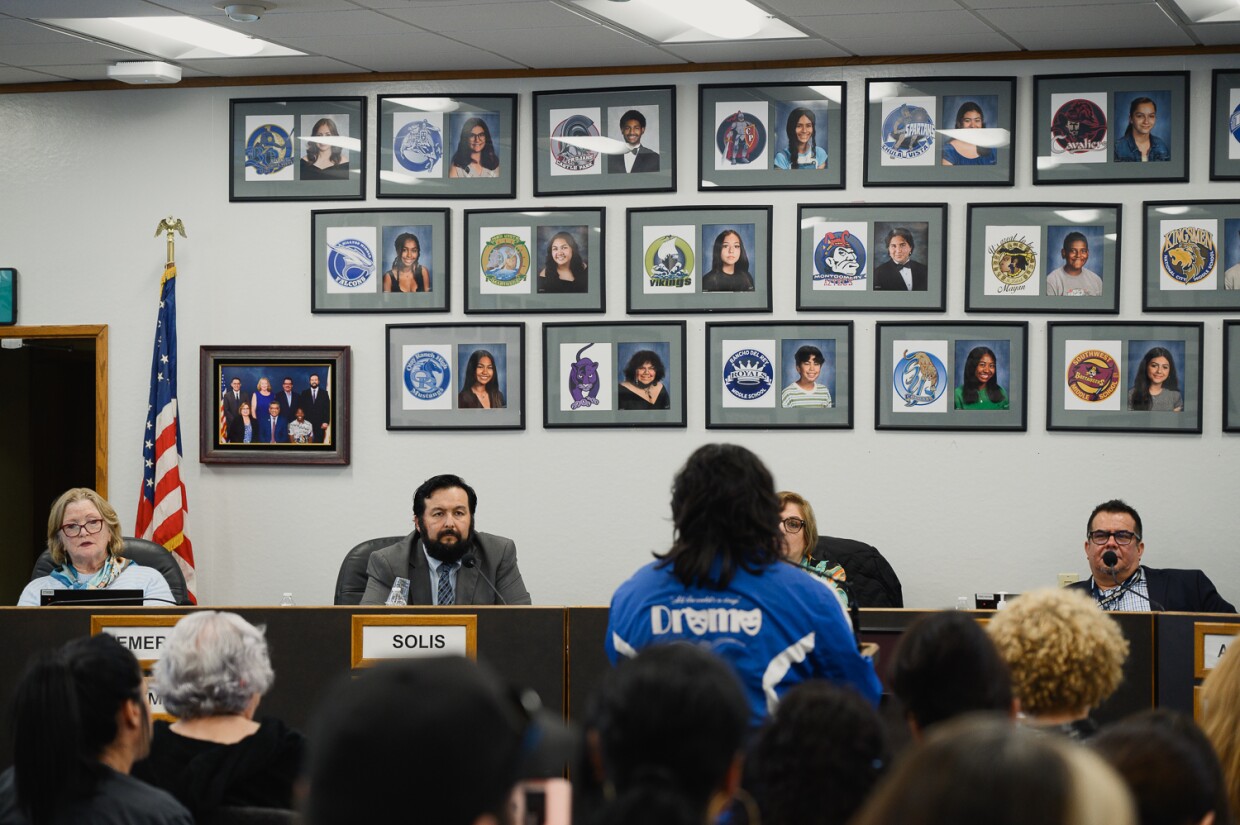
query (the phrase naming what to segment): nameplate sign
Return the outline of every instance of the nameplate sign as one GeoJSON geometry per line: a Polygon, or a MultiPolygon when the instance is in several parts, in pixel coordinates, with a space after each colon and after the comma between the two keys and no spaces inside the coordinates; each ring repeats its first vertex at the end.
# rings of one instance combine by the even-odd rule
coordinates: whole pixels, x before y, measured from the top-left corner
{"type": "Polygon", "coordinates": [[[1194,678],[1203,678],[1216,666],[1229,647],[1234,646],[1240,647],[1240,639],[1236,638],[1240,631],[1240,624],[1196,622],[1194,626],[1194,678]]]}
{"type": "Polygon", "coordinates": [[[450,656],[476,658],[477,620],[476,615],[406,615],[353,615],[352,620],[352,644],[351,661],[354,668],[372,666],[383,660],[450,656]]]}
{"type": "Polygon", "coordinates": [[[140,616],[136,615],[97,615],[91,617],[91,634],[106,633],[114,637],[135,655],[144,669],[149,669],[153,663],[162,657],[174,625],[183,617],[178,615],[140,616]]]}

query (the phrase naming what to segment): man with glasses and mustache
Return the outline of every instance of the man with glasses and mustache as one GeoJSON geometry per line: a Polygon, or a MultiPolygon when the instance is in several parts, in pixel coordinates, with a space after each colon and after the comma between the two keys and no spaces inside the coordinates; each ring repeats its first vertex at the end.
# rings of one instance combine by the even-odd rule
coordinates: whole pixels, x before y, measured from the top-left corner
{"type": "Polygon", "coordinates": [[[515,545],[511,539],[474,531],[474,514],[477,503],[476,492],[457,475],[438,475],[422,483],[413,495],[415,530],[395,544],[379,549],[372,554],[367,565],[368,582],[361,605],[401,604],[396,592],[409,605],[453,605],[532,604],[518,568],[515,545]]]}
{"type": "Polygon", "coordinates": [[[1234,606],[1222,598],[1211,581],[1201,570],[1159,569],[1141,566],[1144,549],[1141,518],[1135,509],[1123,501],[1116,499],[1099,504],[1093,511],[1088,522],[1084,550],[1092,572],[1090,579],[1069,586],[1089,592],[1105,611],[1164,611],[1210,613],[1236,613],[1234,606]]]}

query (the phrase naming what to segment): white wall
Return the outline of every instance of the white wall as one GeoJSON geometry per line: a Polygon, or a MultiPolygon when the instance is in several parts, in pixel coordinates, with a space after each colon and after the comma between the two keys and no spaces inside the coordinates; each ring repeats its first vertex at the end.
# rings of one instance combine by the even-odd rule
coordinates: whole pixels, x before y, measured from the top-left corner
{"type": "MultiPolygon", "coordinates": [[[[670,542],[669,489],[674,472],[696,445],[721,440],[743,443],[765,458],[779,486],[800,491],[814,503],[825,532],[866,540],[880,548],[900,573],[908,607],[950,606],[958,594],[1053,584],[1058,571],[1087,572],[1082,551],[1084,521],[1095,502],[1120,495],[1142,511],[1150,565],[1204,567],[1231,601],[1240,600],[1240,509],[1235,504],[1236,437],[1221,434],[1222,319],[1218,314],[1143,316],[1139,307],[1141,203],[1145,199],[1240,198],[1240,185],[1209,183],[1206,142],[1211,69],[1231,63],[1227,57],[838,68],[822,70],[506,81],[83,92],[0,96],[6,162],[0,186],[0,262],[21,272],[19,320],[22,325],[104,323],[110,327],[110,500],[131,529],[141,475],[140,447],[164,241],[151,236],[161,216],[182,217],[190,237],[178,240],[180,379],[189,523],[200,572],[200,599],[205,604],[274,604],[287,589],[303,604],[330,604],[339,560],[358,540],[410,529],[410,493],[422,479],[440,472],[459,472],[480,492],[479,525],[516,539],[526,583],[538,604],[605,604],[618,583],[670,542]],[[854,431],[705,431],[702,374],[690,376],[687,430],[542,430],[541,323],[573,318],[530,315],[527,322],[527,429],[522,432],[419,433],[385,431],[384,324],[462,320],[462,209],[533,205],[529,125],[532,90],[663,83],[678,86],[679,195],[546,198],[549,205],[607,205],[607,320],[623,320],[625,207],[677,204],[774,204],[774,272],[795,271],[796,201],[949,202],[948,313],[856,316],[854,431]],[[1080,200],[1124,203],[1121,319],[1205,321],[1204,434],[1171,436],[1045,432],[1046,315],[1030,319],[1029,432],[1022,434],[876,432],[873,427],[874,323],[890,319],[995,319],[962,311],[966,203],[1080,200]],[[309,212],[314,208],[413,206],[414,201],[376,201],[371,170],[366,203],[229,203],[227,186],[228,100],[233,97],[366,94],[371,99],[368,152],[374,144],[375,93],[520,91],[520,169],[516,202],[440,202],[454,212],[452,314],[311,315],[309,304],[309,212]],[[352,464],[341,468],[239,468],[198,464],[198,347],[251,345],[351,345],[354,359],[352,464]],[[1030,168],[1032,74],[1041,73],[1192,69],[1191,132],[1194,138],[1189,184],[1034,188],[1030,168]],[[865,189],[861,186],[864,79],[870,76],[1018,75],[1016,188],[865,189]],[[811,79],[848,81],[848,188],[845,192],[718,194],[696,192],[696,84],[811,79]]],[[[795,314],[794,280],[780,276],[774,286],[774,320],[836,320],[837,313],[795,314]]],[[[702,364],[705,315],[689,315],[688,363],[702,364]]]]}

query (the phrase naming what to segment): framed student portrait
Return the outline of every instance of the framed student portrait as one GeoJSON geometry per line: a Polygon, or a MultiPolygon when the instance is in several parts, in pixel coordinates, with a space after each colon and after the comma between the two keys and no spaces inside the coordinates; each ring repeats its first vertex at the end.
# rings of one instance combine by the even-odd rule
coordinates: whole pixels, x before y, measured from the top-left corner
{"type": "Polygon", "coordinates": [[[1215,69],[1212,76],[1211,114],[1209,122],[1210,164],[1210,180],[1240,180],[1240,70],[1215,69]]]}
{"type": "Polygon", "coordinates": [[[1240,432],[1240,321],[1225,321],[1223,328],[1223,396],[1223,431],[1228,432],[1240,432]]]}
{"type": "Polygon", "coordinates": [[[1145,223],[1142,249],[1143,277],[1142,307],[1146,311],[1180,311],[1231,312],[1240,311],[1240,201],[1161,201],[1145,203],[1145,223]]]}

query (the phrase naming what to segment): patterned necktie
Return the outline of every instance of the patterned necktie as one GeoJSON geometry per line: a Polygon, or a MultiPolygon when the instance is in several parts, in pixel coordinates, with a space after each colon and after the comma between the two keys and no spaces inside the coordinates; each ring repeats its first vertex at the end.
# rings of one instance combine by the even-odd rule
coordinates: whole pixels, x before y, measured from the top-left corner
{"type": "Polygon", "coordinates": [[[455,605],[455,600],[454,590],[451,583],[450,576],[456,565],[447,563],[441,563],[438,573],[439,577],[438,583],[437,602],[438,605],[455,605]]]}

